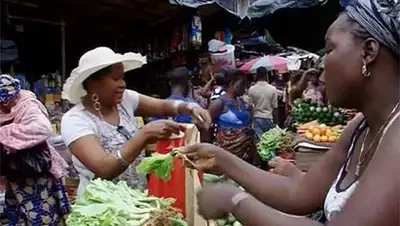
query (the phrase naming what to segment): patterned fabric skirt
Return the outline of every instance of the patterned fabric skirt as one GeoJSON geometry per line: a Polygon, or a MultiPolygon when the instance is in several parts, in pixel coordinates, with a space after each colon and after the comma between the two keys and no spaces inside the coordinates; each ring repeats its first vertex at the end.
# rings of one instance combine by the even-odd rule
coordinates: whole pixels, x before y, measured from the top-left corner
{"type": "Polygon", "coordinates": [[[257,150],[255,142],[255,136],[253,130],[246,128],[218,128],[215,137],[214,144],[228,151],[249,163],[259,167],[261,166],[261,162],[257,150]]]}
{"type": "Polygon", "coordinates": [[[70,210],[70,206],[65,187],[61,182],[50,175],[37,178],[30,178],[18,180],[6,181],[5,207],[4,212],[9,221],[9,226],[18,226],[21,219],[26,225],[33,226],[40,226],[44,225],[49,226],[53,226],[64,225],[64,217],[70,210]]]}

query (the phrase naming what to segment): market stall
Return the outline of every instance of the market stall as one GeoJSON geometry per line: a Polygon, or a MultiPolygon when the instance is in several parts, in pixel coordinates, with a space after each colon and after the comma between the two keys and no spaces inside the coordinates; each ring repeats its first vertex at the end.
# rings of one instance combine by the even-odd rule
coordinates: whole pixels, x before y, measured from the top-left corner
{"type": "Polygon", "coordinates": [[[299,99],[294,101],[292,113],[294,121],[293,132],[286,129],[281,129],[277,127],[263,134],[258,144],[258,151],[263,160],[267,161],[277,156],[287,159],[293,159],[297,167],[303,171],[307,171],[311,165],[321,159],[324,155],[337,141],[347,124],[355,115],[355,111],[335,108],[329,105],[313,103],[309,100],[301,100],[299,99]]]}

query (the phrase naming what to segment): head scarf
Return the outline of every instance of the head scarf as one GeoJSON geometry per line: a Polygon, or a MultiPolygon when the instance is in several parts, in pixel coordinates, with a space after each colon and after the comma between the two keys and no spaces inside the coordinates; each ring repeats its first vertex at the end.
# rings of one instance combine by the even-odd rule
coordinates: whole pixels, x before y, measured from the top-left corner
{"type": "Polygon", "coordinates": [[[356,21],[365,29],[376,39],[391,50],[398,55],[400,55],[400,0],[356,0],[346,8],[346,12],[348,16],[352,19],[356,21]]]}
{"type": "Polygon", "coordinates": [[[18,79],[16,79],[9,75],[3,74],[4,75],[0,75],[0,102],[6,102],[14,98],[19,94],[21,89],[20,82],[18,79]]]}

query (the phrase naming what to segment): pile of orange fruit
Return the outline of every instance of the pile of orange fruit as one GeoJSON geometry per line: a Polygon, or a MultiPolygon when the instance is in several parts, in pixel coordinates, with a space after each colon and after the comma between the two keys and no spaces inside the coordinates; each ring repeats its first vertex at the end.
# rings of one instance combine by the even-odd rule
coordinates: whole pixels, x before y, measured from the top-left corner
{"type": "Polygon", "coordinates": [[[314,121],[309,123],[298,126],[298,133],[302,136],[309,140],[319,143],[321,142],[324,143],[333,143],[337,142],[338,139],[343,130],[343,126],[340,125],[332,127],[328,126],[324,124],[318,124],[318,123],[314,121]]]}

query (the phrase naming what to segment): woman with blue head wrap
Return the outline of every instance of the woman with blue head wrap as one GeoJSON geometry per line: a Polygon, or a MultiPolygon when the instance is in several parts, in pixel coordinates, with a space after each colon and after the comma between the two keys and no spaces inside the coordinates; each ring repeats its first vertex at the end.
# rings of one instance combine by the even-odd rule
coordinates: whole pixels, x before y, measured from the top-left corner
{"type": "Polygon", "coordinates": [[[329,226],[369,226],[400,225],[399,210],[400,182],[398,173],[400,164],[400,105],[400,0],[355,0],[338,18],[329,28],[326,35],[326,49],[325,68],[323,75],[325,79],[327,96],[330,103],[337,107],[356,109],[361,112],[346,127],[338,141],[325,155],[321,161],[312,165],[307,173],[298,178],[288,178],[271,174],[282,169],[277,169],[270,172],[263,172],[237,158],[218,147],[207,144],[201,144],[186,148],[184,153],[192,156],[199,170],[215,170],[230,177],[245,189],[246,193],[234,187],[224,186],[203,188],[198,194],[199,213],[207,219],[224,217],[228,213],[232,213],[241,221],[242,225],[254,225],[271,226],[275,225],[296,226],[324,225],[301,217],[293,217],[274,210],[273,208],[289,214],[306,215],[323,206],[329,226]]]}
{"type": "Polygon", "coordinates": [[[21,88],[19,80],[14,78],[13,77],[9,75],[3,74],[4,75],[0,75],[0,106],[1,110],[6,111],[10,111],[13,104],[12,102],[17,98],[20,93],[21,88]]]}
{"type": "Polygon", "coordinates": [[[69,203],[65,188],[60,179],[66,166],[65,162],[57,152],[49,145],[47,141],[52,135],[51,125],[47,115],[46,109],[31,91],[21,90],[20,81],[8,75],[0,75],[0,175],[6,179],[5,204],[4,212],[7,216],[9,221],[8,226],[20,225],[21,221],[26,225],[40,226],[43,225],[63,225],[63,216],[69,212],[69,203]]]}

